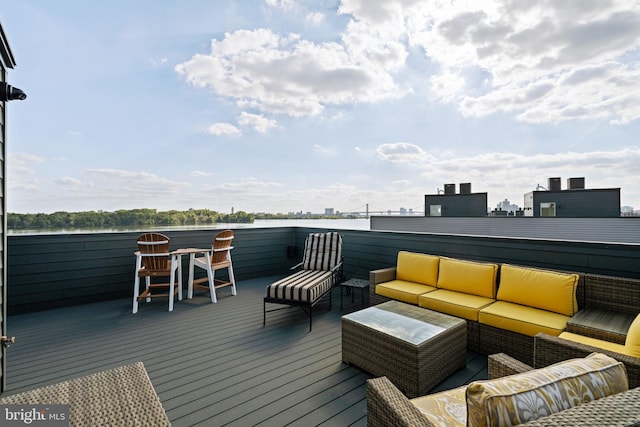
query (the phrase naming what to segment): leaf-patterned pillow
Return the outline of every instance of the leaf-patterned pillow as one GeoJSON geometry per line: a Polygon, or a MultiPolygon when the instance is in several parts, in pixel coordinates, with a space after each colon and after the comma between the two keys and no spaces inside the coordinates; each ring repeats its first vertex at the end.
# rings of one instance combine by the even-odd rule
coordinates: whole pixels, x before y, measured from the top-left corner
{"type": "Polygon", "coordinates": [[[467,412],[467,426],[511,426],[520,424],[607,396],[628,390],[628,380],[624,364],[604,354],[594,353],[584,358],[568,360],[543,368],[494,380],[473,382],[469,385],[466,392],[467,412]]]}

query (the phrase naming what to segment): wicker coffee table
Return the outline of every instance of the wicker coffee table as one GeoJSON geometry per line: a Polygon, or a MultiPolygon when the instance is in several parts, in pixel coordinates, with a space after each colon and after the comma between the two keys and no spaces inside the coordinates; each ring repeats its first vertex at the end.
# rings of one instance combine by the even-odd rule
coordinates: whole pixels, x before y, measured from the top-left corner
{"type": "Polygon", "coordinates": [[[464,367],[466,363],[466,320],[396,301],[389,301],[342,317],[342,358],[343,362],[355,365],[377,376],[386,376],[402,391],[410,398],[424,395],[443,380],[457,370],[464,367]]]}

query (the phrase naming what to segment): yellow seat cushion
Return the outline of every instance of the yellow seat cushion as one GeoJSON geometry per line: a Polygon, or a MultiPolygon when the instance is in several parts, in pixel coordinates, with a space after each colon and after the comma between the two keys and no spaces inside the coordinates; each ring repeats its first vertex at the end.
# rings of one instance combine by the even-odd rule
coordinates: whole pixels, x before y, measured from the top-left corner
{"type": "Polygon", "coordinates": [[[436,256],[418,253],[414,253],[405,251],[400,251],[397,256],[396,279],[425,285],[436,286],[438,276],[438,272],[440,257],[436,256]]]}
{"type": "Polygon", "coordinates": [[[477,322],[479,310],[496,301],[494,299],[460,292],[456,292],[444,289],[437,289],[437,290],[419,296],[418,305],[432,310],[477,322]]]}
{"type": "Polygon", "coordinates": [[[375,293],[392,299],[405,302],[414,305],[418,305],[419,296],[426,293],[434,291],[437,289],[436,287],[403,280],[392,280],[392,281],[380,283],[375,288],[375,293]]]}
{"type": "Polygon", "coordinates": [[[543,332],[557,337],[565,328],[570,317],[561,314],[521,305],[502,301],[498,301],[480,310],[478,319],[480,323],[533,337],[539,332],[543,332]]]}
{"type": "Polygon", "coordinates": [[[565,339],[587,345],[599,348],[634,357],[640,358],[640,313],[632,323],[627,333],[627,336],[624,345],[581,335],[573,333],[565,332],[561,333],[558,337],[565,339]]]}
{"type": "Polygon", "coordinates": [[[632,323],[627,333],[625,344],[625,348],[626,354],[631,356],[640,358],[640,315],[639,313],[632,323]]]}
{"type": "Polygon", "coordinates": [[[546,271],[503,264],[500,270],[500,280],[497,295],[498,300],[524,305],[569,316],[573,316],[578,310],[576,292],[579,276],[575,274],[569,274],[546,271]]]}
{"type": "MultiPolygon", "coordinates": [[[[467,388],[466,395],[468,420],[466,426],[510,426],[522,424],[585,403],[628,390],[628,381],[624,365],[614,359],[603,354],[594,353],[584,358],[568,360],[540,369],[492,380],[472,382],[467,388]]],[[[590,424],[585,420],[586,425],[590,424]]]]}
{"type": "Polygon", "coordinates": [[[498,264],[474,262],[441,257],[439,267],[437,286],[440,289],[444,289],[471,294],[493,299],[496,295],[496,281],[498,269],[498,264]]]}
{"type": "Polygon", "coordinates": [[[607,350],[622,354],[626,354],[624,345],[607,341],[585,336],[569,332],[563,332],[557,337],[564,339],[583,344],[595,347],[600,349],[607,350]]]}
{"type": "Polygon", "coordinates": [[[434,426],[443,427],[465,427],[467,422],[466,409],[466,395],[465,397],[466,386],[457,388],[412,399],[409,401],[424,415],[425,415],[434,426]]]}

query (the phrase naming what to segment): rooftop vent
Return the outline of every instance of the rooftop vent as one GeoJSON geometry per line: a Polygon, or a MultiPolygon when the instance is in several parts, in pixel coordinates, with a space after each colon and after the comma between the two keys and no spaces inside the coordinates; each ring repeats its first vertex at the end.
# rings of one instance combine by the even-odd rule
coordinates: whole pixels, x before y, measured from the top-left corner
{"type": "Polygon", "coordinates": [[[471,183],[461,183],[460,182],[459,187],[460,194],[471,194],[471,183]]]}
{"type": "Polygon", "coordinates": [[[548,190],[551,191],[561,191],[561,178],[559,177],[548,178],[548,190]]]}
{"type": "Polygon", "coordinates": [[[446,195],[450,195],[455,194],[456,190],[456,185],[454,184],[444,184],[444,194],[446,195]]]}
{"type": "Polygon", "coordinates": [[[583,177],[578,177],[576,178],[568,178],[567,181],[567,186],[568,190],[586,189],[585,188],[585,178],[583,177]]]}

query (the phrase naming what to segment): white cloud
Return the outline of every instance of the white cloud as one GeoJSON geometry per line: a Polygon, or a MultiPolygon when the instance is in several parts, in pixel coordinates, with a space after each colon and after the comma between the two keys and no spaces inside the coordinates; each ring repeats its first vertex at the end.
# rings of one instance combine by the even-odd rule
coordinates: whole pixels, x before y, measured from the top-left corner
{"type": "Polygon", "coordinates": [[[54,181],[57,184],[65,186],[74,187],[78,187],[82,186],[83,182],[75,178],[66,176],[68,177],[63,177],[59,178],[54,181]]]}
{"type": "Polygon", "coordinates": [[[252,193],[250,194],[259,193],[270,188],[277,188],[282,186],[282,184],[275,182],[269,182],[260,180],[254,177],[247,177],[235,182],[228,182],[216,185],[205,186],[205,191],[208,193],[212,193],[217,194],[218,192],[229,193],[229,192],[234,193],[238,192],[241,193],[252,193]]]}
{"type": "Polygon", "coordinates": [[[35,166],[44,163],[45,159],[40,156],[23,152],[8,152],[8,156],[7,167],[12,179],[7,181],[8,185],[12,188],[24,185],[27,185],[25,180],[32,180],[36,173],[35,166]]]}
{"type": "Polygon", "coordinates": [[[295,0],[264,0],[265,3],[270,7],[282,9],[282,10],[287,11],[293,10],[296,4],[295,0]]]}
{"type": "MultiPolygon", "coordinates": [[[[543,0],[533,3],[505,0],[472,0],[448,1],[389,0],[382,2],[363,0],[342,0],[337,12],[351,17],[338,42],[313,43],[293,34],[281,36],[268,29],[240,30],[226,34],[222,40],[213,40],[210,54],[195,54],[192,59],[176,66],[176,71],[196,87],[208,88],[218,95],[235,99],[239,106],[296,117],[320,114],[325,106],[377,102],[412,92],[412,87],[401,87],[396,81],[407,65],[409,48],[421,48],[432,65],[429,69],[412,69],[431,84],[431,94],[443,102],[454,103],[465,116],[484,116],[500,112],[514,113],[520,121],[535,123],[555,123],[571,120],[606,119],[615,124],[625,124],[640,117],[640,93],[636,88],[640,75],[637,53],[640,48],[640,3],[624,0],[565,2],[543,0]]],[[[296,4],[291,1],[269,0],[266,4],[290,11],[296,4]]],[[[314,22],[320,15],[309,14],[314,22]]]]}
{"type": "Polygon", "coordinates": [[[414,144],[400,142],[398,143],[387,143],[379,146],[376,151],[379,158],[385,161],[392,163],[415,165],[423,165],[429,163],[434,160],[434,157],[425,152],[422,148],[414,144]]]}
{"type": "Polygon", "coordinates": [[[231,135],[241,135],[241,131],[235,126],[229,123],[216,123],[212,125],[206,130],[212,135],[218,136],[231,135]]]}
{"type": "Polygon", "coordinates": [[[86,174],[98,179],[103,183],[100,187],[109,192],[117,188],[118,190],[124,192],[118,196],[120,197],[127,195],[131,197],[136,197],[136,195],[153,194],[158,197],[164,193],[167,194],[191,186],[186,182],[174,181],[152,173],[103,168],[98,169],[89,169],[85,171],[86,174]]]}
{"type": "Polygon", "coordinates": [[[337,105],[357,103],[368,103],[399,96],[403,93],[395,84],[389,70],[382,68],[379,51],[375,56],[361,50],[355,55],[342,45],[334,42],[316,44],[293,35],[281,37],[266,28],[251,31],[241,30],[226,34],[223,40],[213,40],[210,55],[198,54],[188,61],[176,66],[176,71],[195,87],[208,88],[218,95],[234,98],[239,106],[277,114],[284,114],[295,117],[321,114],[325,105],[337,105]]]}
{"type": "Polygon", "coordinates": [[[310,24],[313,25],[320,25],[325,20],[325,16],[323,13],[317,12],[309,12],[305,17],[305,21],[310,24]]]}
{"type": "MultiPolygon", "coordinates": [[[[396,0],[373,2],[362,0],[342,0],[340,13],[353,14],[354,21],[343,37],[350,47],[367,38],[383,40],[390,45],[396,42],[422,47],[428,59],[441,67],[437,73],[424,76],[430,80],[432,94],[443,101],[456,103],[462,113],[468,116],[484,116],[498,112],[515,113],[520,121],[535,123],[554,123],[571,120],[608,119],[615,124],[625,124],[640,117],[640,92],[636,89],[640,74],[637,52],[640,47],[640,3],[623,0],[567,2],[548,0],[533,2],[498,0],[489,1],[465,0],[453,2],[441,0],[424,1],[396,0]]],[[[364,46],[375,45],[369,40],[364,46]]]]}
{"type": "Polygon", "coordinates": [[[9,152],[9,165],[15,164],[19,164],[23,165],[28,164],[35,164],[44,162],[44,158],[40,156],[34,154],[22,152],[9,152]]]}
{"type": "Polygon", "coordinates": [[[245,112],[242,112],[238,118],[238,124],[245,126],[250,126],[256,131],[260,133],[265,133],[274,128],[278,127],[276,120],[266,118],[262,115],[258,115],[245,112]]]}
{"type": "Polygon", "coordinates": [[[335,150],[335,149],[318,144],[313,145],[313,151],[316,153],[321,155],[332,156],[337,154],[335,150]]]}
{"type": "Polygon", "coordinates": [[[213,174],[209,172],[201,171],[192,171],[190,174],[190,176],[199,177],[205,177],[212,176],[213,174]]]}

